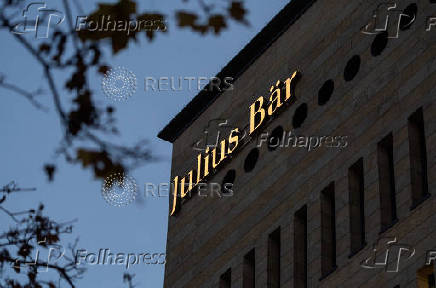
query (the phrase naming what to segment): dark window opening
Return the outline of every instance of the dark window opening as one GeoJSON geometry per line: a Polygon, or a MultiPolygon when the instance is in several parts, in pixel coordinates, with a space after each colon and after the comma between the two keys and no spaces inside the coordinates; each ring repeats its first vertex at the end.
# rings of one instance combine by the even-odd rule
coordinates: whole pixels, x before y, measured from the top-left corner
{"type": "Polygon", "coordinates": [[[410,116],[408,120],[409,141],[409,145],[411,180],[412,204],[412,209],[418,205],[424,200],[426,199],[429,194],[428,189],[427,166],[426,142],[425,135],[423,112],[422,107],[420,108],[410,116]]]}
{"type": "Polygon", "coordinates": [[[226,272],[221,275],[220,280],[219,287],[222,288],[231,288],[231,269],[229,268],[226,272]]]}
{"type": "Polygon", "coordinates": [[[400,20],[400,25],[399,23],[400,30],[404,31],[409,29],[416,20],[417,12],[418,8],[416,3],[413,3],[409,5],[403,10],[400,20]]]}
{"type": "Polygon", "coordinates": [[[294,216],[294,287],[303,288],[307,288],[307,206],[305,205],[296,212],[294,216]]]}
{"type": "Polygon", "coordinates": [[[318,105],[320,105],[320,106],[324,105],[329,101],[334,90],[334,81],[331,79],[330,79],[326,81],[320,89],[318,93],[318,105]]]}
{"type": "Polygon", "coordinates": [[[243,288],[255,288],[255,249],[252,249],[251,251],[244,256],[243,271],[243,288]]]}
{"type": "Polygon", "coordinates": [[[306,103],[304,103],[302,104],[296,108],[293,118],[293,126],[295,129],[301,127],[307,117],[308,111],[308,107],[306,103]]]}
{"type": "Polygon", "coordinates": [[[280,145],[281,141],[283,137],[284,130],[282,126],[277,126],[272,132],[269,138],[268,139],[268,149],[269,151],[273,151],[277,149],[280,145]]]}
{"type": "Polygon", "coordinates": [[[250,172],[254,169],[258,159],[259,155],[259,151],[257,148],[253,148],[248,154],[244,162],[244,168],[245,172],[250,172]]]}
{"type": "Polygon", "coordinates": [[[268,250],[267,285],[268,288],[280,288],[280,251],[281,247],[280,238],[280,227],[273,232],[269,235],[268,242],[268,250]]]}
{"type": "Polygon", "coordinates": [[[351,256],[356,253],[365,246],[365,224],[364,201],[364,177],[363,160],[361,157],[358,161],[349,168],[348,176],[349,184],[349,198],[350,220],[350,224],[351,256]]]}
{"type": "Polygon", "coordinates": [[[388,42],[388,32],[386,31],[384,31],[377,34],[371,46],[371,55],[375,57],[381,55],[381,54],[386,47],[388,42]]]}
{"type": "Polygon", "coordinates": [[[345,68],[344,71],[344,78],[346,82],[353,80],[359,71],[361,63],[361,61],[360,56],[356,55],[354,55],[347,63],[345,68]]]}
{"type": "Polygon", "coordinates": [[[329,274],[336,269],[336,233],[335,200],[335,193],[334,182],[331,182],[321,193],[321,267],[322,277],[325,277],[329,274]]]}
{"type": "Polygon", "coordinates": [[[229,169],[223,178],[221,188],[222,193],[227,193],[227,190],[224,188],[228,186],[225,184],[233,184],[235,180],[236,175],[236,171],[233,169],[229,169]]]}
{"type": "Polygon", "coordinates": [[[393,139],[392,132],[378,143],[377,151],[378,161],[379,185],[380,200],[381,220],[381,230],[382,232],[386,230],[390,227],[397,221],[396,210],[395,181],[394,171],[393,152],[393,139]]]}

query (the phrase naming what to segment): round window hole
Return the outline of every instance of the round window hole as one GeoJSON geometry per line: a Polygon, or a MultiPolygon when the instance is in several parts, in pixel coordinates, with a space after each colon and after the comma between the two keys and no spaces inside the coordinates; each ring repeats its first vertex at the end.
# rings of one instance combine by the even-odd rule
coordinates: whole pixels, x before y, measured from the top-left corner
{"type": "Polygon", "coordinates": [[[277,149],[280,146],[281,140],[283,136],[284,130],[282,126],[277,126],[277,127],[273,129],[269,138],[268,139],[268,149],[269,151],[273,151],[277,149]]]}
{"type": "Polygon", "coordinates": [[[229,189],[230,191],[234,183],[236,176],[236,171],[233,169],[229,169],[223,178],[221,188],[222,193],[225,194],[229,194],[229,189]]]}
{"type": "Polygon", "coordinates": [[[347,64],[344,70],[344,78],[346,82],[353,80],[359,71],[361,62],[360,56],[356,55],[354,55],[347,63],[347,64]]]}
{"type": "Polygon", "coordinates": [[[381,55],[381,54],[386,47],[388,42],[388,33],[387,31],[383,31],[383,32],[377,34],[371,46],[371,55],[375,57],[381,55]]]}
{"type": "Polygon", "coordinates": [[[331,79],[330,79],[326,81],[320,89],[318,93],[318,103],[320,106],[324,105],[329,101],[334,90],[334,81],[331,79]]]}
{"type": "Polygon", "coordinates": [[[259,155],[259,151],[257,148],[253,148],[248,154],[245,160],[244,165],[244,171],[246,172],[250,172],[255,168],[259,155]]]}
{"type": "Polygon", "coordinates": [[[307,117],[308,109],[308,107],[306,103],[304,103],[297,107],[297,108],[295,111],[292,122],[294,129],[301,127],[307,117]]]}
{"type": "Polygon", "coordinates": [[[416,3],[413,3],[409,5],[403,10],[401,17],[400,15],[400,22],[399,26],[401,31],[404,31],[409,29],[415,21],[416,20],[417,12],[418,8],[416,3]]]}

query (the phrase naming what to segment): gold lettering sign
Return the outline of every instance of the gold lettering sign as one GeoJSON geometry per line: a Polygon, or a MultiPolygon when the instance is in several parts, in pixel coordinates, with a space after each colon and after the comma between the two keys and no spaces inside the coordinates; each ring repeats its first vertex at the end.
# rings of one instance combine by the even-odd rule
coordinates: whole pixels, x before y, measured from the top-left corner
{"type": "MultiPolygon", "coordinates": [[[[178,199],[178,195],[182,199],[202,181],[210,177],[215,174],[222,163],[233,153],[240,147],[240,132],[238,128],[234,128],[230,133],[227,139],[222,140],[211,152],[208,146],[205,152],[205,156],[201,153],[197,155],[197,169],[189,171],[184,177],[179,180],[179,176],[175,176],[173,182],[173,201],[170,216],[174,215],[180,206],[178,199]],[[194,174],[197,176],[194,184],[194,174]],[[186,185],[187,178],[189,183],[186,185]]],[[[249,106],[249,136],[254,133],[265,123],[265,119],[270,117],[279,112],[281,107],[291,102],[295,97],[294,89],[296,84],[300,78],[300,72],[295,71],[292,76],[286,79],[283,84],[278,80],[275,85],[270,88],[270,94],[268,107],[264,108],[265,99],[262,95],[253,103],[249,106]]]]}

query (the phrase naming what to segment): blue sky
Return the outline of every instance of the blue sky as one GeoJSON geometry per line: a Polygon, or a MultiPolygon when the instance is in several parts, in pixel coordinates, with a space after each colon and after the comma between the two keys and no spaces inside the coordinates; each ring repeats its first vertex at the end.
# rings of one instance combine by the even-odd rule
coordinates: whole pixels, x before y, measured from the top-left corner
{"type": "MultiPolygon", "coordinates": [[[[41,201],[46,206],[46,214],[59,221],[77,219],[72,235],[81,237],[77,248],[97,253],[99,249],[109,248],[112,253],[165,253],[168,215],[168,198],[147,198],[140,204],[135,203],[123,208],[110,207],[101,197],[101,181],[93,178],[91,171],[82,169],[79,165],[67,165],[62,157],[56,158],[54,152],[58,146],[62,133],[53,105],[51,96],[47,93],[38,98],[50,110],[46,113],[36,110],[25,98],[0,88],[1,104],[0,108],[1,160],[0,186],[14,180],[22,187],[36,187],[38,191],[18,194],[8,200],[6,207],[13,211],[36,207],[41,201]],[[54,162],[59,169],[54,182],[49,183],[42,169],[43,163],[54,162]]],[[[269,1],[245,1],[249,12],[248,19],[251,25],[247,27],[232,21],[227,29],[218,37],[211,35],[205,37],[174,27],[174,16],[168,18],[169,33],[159,34],[151,44],[142,35],[136,44],[131,42],[128,48],[113,57],[107,49],[106,60],[112,66],[124,66],[137,76],[137,91],[127,102],[115,103],[117,122],[122,135],[111,139],[118,144],[132,144],[141,139],[148,139],[154,154],[161,157],[162,161],[149,164],[135,170],[130,175],[136,179],[139,194],[143,194],[145,182],[161,183],[170,181],[171,144],[156,138],[157,133],[196,95],[197,91],[144,91],[144,78],[149,77],[214,77],[265,25],[288,1],[282,0],[269,1]]],[[[7,31],[1,30],[0,73],[5,74],[7,81],[29,91],[44,88],[48,91],[41,67],[7,31]]],[[[79,287],[123,287],[122,276],[126,269],[121,266],[88,266],[85,277],[77,283],[79,287]]],[[[163,287],[164,265],[150,265],[140,264],[126,271],[136,274],[135,282],[140,287],[163,287]]],[[[183,1],[154,1],[138,1],[138,11],[158,10],[173,16],[175,9],[185,7],[183,1]]],[[[94,99],[100,104],[111,104],[110,100],[103,95],[100,75],[91,75],[91,88],[94,92],[94,99]]],[[[87,13],[97,8],[97,1],[78,0],[87,13]]],[[[62,10],[61,1],[46,1],[48,7],[62,10]]],[[[0,214],[3,232],[11,223],[5,215],[0,214]]],[[[70,95],[64,92],[63,104],[69,105],[70,95]]],[[[26,35],[36,46],[39,40],[26,35]]],[[[226,1],[214,1],[224,6],[226,1]]],[[[58,88],[64,82],[59,77],[58,88]]],[[[79,16],[75,10],[74,16],[79,16]]]]}

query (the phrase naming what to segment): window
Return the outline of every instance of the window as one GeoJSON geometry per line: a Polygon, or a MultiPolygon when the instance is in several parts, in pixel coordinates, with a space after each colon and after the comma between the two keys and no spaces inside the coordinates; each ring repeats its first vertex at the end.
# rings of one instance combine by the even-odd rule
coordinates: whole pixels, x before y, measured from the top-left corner
{"type": "Polygon", "coordinates": [[[381,54],[386,47],[388,43],[388,33],[387,31],[383,31],[379,33],[378,33],[375,38],[371,46],[371,55],[375,57],[381,55],[381,54]]]}
{"type": "Polygon", "coordinates": [[[219,287],[222,288],[231,288],[231,269],[229,268],[226,272],[221,275],[220,280],[219,287]]]}
{"type": "Polygon", "coordinates": [[[324,105],[330,100],[331,96],[334,91],[334,81],[331,79],[330,79],[326,81],[320,89],[318,93],[318,105],[322,106],[323,105],[324,105]]]}
{"type": "Polygon", "coordinates": [[[280,286],[280,231],[280,227],[273,232],[269,235],[268,242],[268,260],[267,283],[267,288],[279,288],[280,286]]]}
{"type": "Polygon", "coordinates": [[[248,154],[244,162],[244,171],[246,172],[250,172],[254,169],[258,159],[259,155],[259,149],[255,148],[253,148],[248,154]]]}
{"type": "Polygon", "coordinates": [[[272,131],[271,135],[268,139],[268,149],[269,151],[273,151],[277,149],[280,145],[280,143],[284,137],[284,131],[283,127],[279,125],[272,131]]]}
{"type": "Polygon", "coordinates": [[[299,210],[295,213],[294,218],[294,287],[299,288],[307,288],[307,206],[305,205],[299,210]]]}
{"type": "Polygon", "coordinates": [[[412,209],[421,203],[428,195],[427,165],[426,147],[426,143],[424,127],[423,112],[421,107],[409,117],[408,121],[409,143],[410,166],[411,176],[412,207],[412,209]]]}
{"type": "Polygon", "coordinates": [[[399,27],[401,31],[404,31],[410,29],[411,25],[416,21],[417,12],[418,8],[416,3],[413,3],[409,5],[403,10],[400,20],[399,27]]]}
{"type": "Polygon", "coordinates": [[[434,268],[433,264],[431,265],[426,265],[418,270],[417,273],[417,288],[435,288],[436,285],[435,282],[434,268]]]}
{"type": "Polygon", "coordinates": [[[243,288],[254,288],[255,286],[255,249],[252,249],[251,251],[244,256],[243,269],[243,288]]]}
{"type": "Polygon", "coordinates": [[[351,256],[358,252],[365,244],[365,230],[364,207],[364,181],[363,164],[363,160],[361,157],[358,161],[349,168],[348,176],[349,184],[349,192],[350,224],[351,256]]]}
{"type": "Polygon", "coordinates": [[[321,269],[322,277],[326,276],[336,269],[336,231],[335,208],[335,197],[334,184],[332,181],[321,193],[321,269]]]}
{"type": "Polygon", "coordinates": [[[230,184],[232,184],[233,186],[235,179],[236,175],[236,171],[233,169],[229,169],[223,178],[221,185],[221,191],[224,195],[230,192],[226,190],[230,187],[231,188],[230,184]]]}
{"type": "Polygon", "coordinates": [[[308,111],[308,105],[305,103],[302,104],[296,108],[293,118],[292,123],[293,127],[296,129],[302,126],[302,125],[307,117],[308,111]]]}
{"type": "Polygon", "coordinates": [[[391,133],[385,137],[378,143],[377,152],[378,162],[379,184],[380,199],[381,219],[381,228],[382,232],[386,230],[394,224],[397,220],[396,213],[395,183],[394,173],[393,158],[393,137],[391,133]]]}
{"type": "Polygon", "coordinates": [[[349,61],[348,61],[344,70],[344,80],[347,82],[353,80],[359,71],[360,70],[361,60],[359,55],[353,55],[355,56],[351,57],[349,61]]]}

